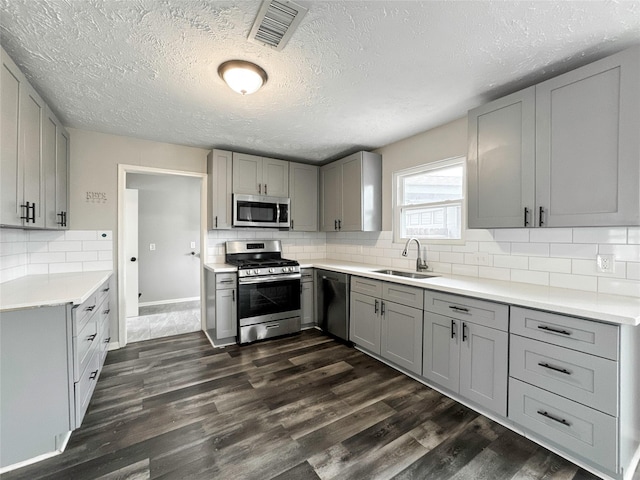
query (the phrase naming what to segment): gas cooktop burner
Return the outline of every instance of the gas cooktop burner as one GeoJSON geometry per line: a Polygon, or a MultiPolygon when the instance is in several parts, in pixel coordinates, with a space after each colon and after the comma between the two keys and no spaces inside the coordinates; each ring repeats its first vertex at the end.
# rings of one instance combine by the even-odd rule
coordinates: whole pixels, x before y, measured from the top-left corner
{"type": "Polygon", "coordinates": [[[283,259],[278,260],[268,259],[263,260],[257,259],[228,259],[227,261],[233,265],[236,265],[239,269],[256,268],[283,267],[281,266],[295,266],[300,264],[295,260],[283,259]]]}
{"type": "Polygon", "coordinates": [[[256,278],[265,277],[265,281],[275,275],[284,275],[299,278],[300,274],[299,263],[294,260],[286,259],[281,257],[281,251],[282,249],[280,240],[252,240],[250,241],[234,241],[226,242],[226,253],[225,258],[227,263],[234,265],[238,267],[239,280],[242,281],[250,277],[256,278]]]}

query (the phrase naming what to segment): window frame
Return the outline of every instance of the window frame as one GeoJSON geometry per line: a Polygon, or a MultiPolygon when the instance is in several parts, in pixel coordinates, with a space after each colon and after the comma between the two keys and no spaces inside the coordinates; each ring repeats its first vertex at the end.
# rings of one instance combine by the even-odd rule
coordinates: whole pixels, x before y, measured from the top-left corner
{"type": "Polygon", "coordinates": [[[427,163],[393,172],[392,181],[392,203],[393,243],[405,243],[410,237],[401,237],[402,209],[406,207],[415,208],[433,207],[455,205],[460,204],[461,212],[461,226],[460,239],[440,239],[416,236],[422,243],[429,244],[460,245],[465,244],[465,238],[467,219],[467,192],[466,185],[467,179],[466,156],[462,155],[427,163]],[[417,174],[449,167],[458,165],[462,166],[462,198],[459,200],[450,200],[435,202],[412,205],[405,205],[400,203],[401,190],[399,187],[399,182],[401,178],[417,174]]]}

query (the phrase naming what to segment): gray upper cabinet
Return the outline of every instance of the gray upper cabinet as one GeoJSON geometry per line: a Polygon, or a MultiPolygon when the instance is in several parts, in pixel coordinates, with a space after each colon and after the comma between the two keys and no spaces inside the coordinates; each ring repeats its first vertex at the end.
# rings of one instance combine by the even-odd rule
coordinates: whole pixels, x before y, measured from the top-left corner
{"type": "Polygon", "coordinates": [[[42,132],[45,104],[4,50],[2,50],[2,69],[0,83],[1,138],[2,142],[0,162],[2,173],[1,177],[2,203],[0,209],[0,225],[7,226],[44,228],[44,186],[42,166],[42,132]]]}
{"type": "Polygon", "coordinates": [[[68,203],[70,140],[69,135],[50,109],[32,87],[3,48],[1,52],[2,68],[0,79],[0,169],[0,225],[10,227],[60,229],[68,229],[68,203]]]}
{"type": "Polygon", "coordinates": [[[599,226],[640,225],[640,48],[633,48],[547,81],[536,86],[536,196],[543,215],[537,219],[544,226],[599,226]]]}
{"type": "Polygon", "coordinates": [[[69,163],[69,135],[50,109],[46,108],[43,129],[43,167],[45,187],[45,228],[50,229],[68,229],[68,185],[69,163]]]}
{"type": "Polygon", "coordinates": [[[477,108],[469,112],[468,193],[468,223],[470,228],[605,226],[640,224],[640,91],[640,47],[634,47],[477,108]]]}
{"type": "Polygon", "coordinates": [[[318,231],[318,166],[289,162],[289,189],[291,201],[291,230],[298,231],[318,231]]]}
{"type": "Polygon", "coordinates": [[[381,199],[382,177],[382,158],[379,154],[361,151],[325,166],[321,167],[321,225],[323,231],[380,231],[382,227],[382,203],[381,199]]]}
{"type": "Polygon", "coordinates": [[[232,152],[221,150],[213,150],[207,155],[209,209],[210,213],[208,221],[208,226],[209,230],[218,229],[230,229],[232,226],[232,152]]]}
{"type": "Polygon", "coordinates": [[[531,214],[535,205],[534,177],[535,173],[535,87],[531,87],[477,108],[469,112],[468,197],[468,228],[522,227],[528,225],[524,222],[532,222],[531,214]]]}
{"type": "Polygon", "coordinates": [[[265,195],[283,197],[289,197],[289,162],[281,160],[239,153],[233,153],[233,194],[265,195]]]}

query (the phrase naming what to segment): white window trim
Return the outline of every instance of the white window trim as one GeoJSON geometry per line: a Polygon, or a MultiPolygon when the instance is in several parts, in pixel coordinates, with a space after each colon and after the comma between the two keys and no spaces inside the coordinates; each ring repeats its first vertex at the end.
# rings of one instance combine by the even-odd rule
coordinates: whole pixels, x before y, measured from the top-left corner
{"type": "MultiPolygon", "coordinates": [[[[401,215],[398,194],[398,177],[410,175],[422,172],[426,170],[445,168],[453,165],[462,164],[463,172],[463,180],[462,189],[464,193],[464,197],[462,200],[462,214],[461,239],[434,239],[420,238],[421,243],[428,244],[460,245],[465,244],[465,238],[467,219],[466,156],[457,156],[438,161],[431,162],[417,166],[393,172],[392,185],[392,191],[393,239],[393,243],[403,244],[408,238],[400,237],[400,227],[401,215]]],[[[427,204],[420,204],[412,205],[412,207],[429,206],[437,206],[455,203],[456,204],[461,201],[451,201],[435,202],[427,204]]]]}

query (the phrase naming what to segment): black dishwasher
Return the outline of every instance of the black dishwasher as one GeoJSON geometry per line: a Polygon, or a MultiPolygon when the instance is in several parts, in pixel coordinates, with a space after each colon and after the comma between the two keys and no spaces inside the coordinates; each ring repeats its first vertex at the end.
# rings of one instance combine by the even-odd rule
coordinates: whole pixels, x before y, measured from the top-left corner
{"type": "Polygon", "coordinates": [[[316,296],[316,317],[319,325],[322,330],[331,335],[346,342],[349,342],[349,275],[341,273],[326,270],[316,269],[315,274],[316,296]]]}

